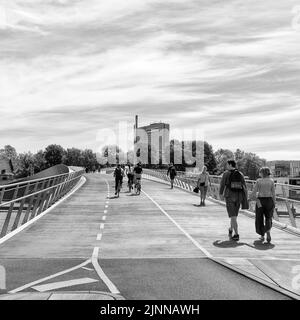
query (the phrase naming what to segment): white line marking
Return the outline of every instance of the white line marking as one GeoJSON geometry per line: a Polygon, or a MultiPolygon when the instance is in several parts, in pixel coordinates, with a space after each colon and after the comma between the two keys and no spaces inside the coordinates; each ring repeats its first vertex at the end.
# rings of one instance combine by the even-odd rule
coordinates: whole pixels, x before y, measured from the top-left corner
{"type": "Polygon", "coordinates": [[[108,205],[105,205],[105,208],[108,208],[108,205]]]}
{"type": "Polygon", "coordinates": [[[97,236],[97,240],[101,240],[102,238],[102,233],[98,233],[97,236]]]}
{"type": "Polygon", "coordinates": [[[208,257],[210,258],[214,257],[204,248],[189,234],[168,214],[161,206],[144,191],[142,190],[143,193],[159,208],[163,214],[165,214],[175,225],[181,232],[185,234],[188,239],[199,249],[208,257]]]}
{"type": "Polygon", "coordinates": [[[119,290],[116,287],[111,281],[105,274],[100,266],[98,262],[99,251],[99,247],[95,247],[93,252],[92,259],[92,263],[95,269],[99,276],[109,289],[113,294],[120,294],[119,290]]]}
{"type": "Polygon", "coordinates": [[[60,272],[49,276],[36,281],[30,283],[20,287],[13,290],[9,291],[9,293],[16,293],[36,285],[40,283],[57,277],[62,275],[73,271],[83,267],[87,265],[93,261],[90,259],[82,263],[81,264],[66,270],[60,272]]]}
{"type": "Polygon", "coordinates": [[[93,271],[94,269],[86,267],[82,267],[82,269],[84,269],[88,271],[93,271]]]}
{"type": "Polygon", "coordinates": [[[263,261],[261,260],[274,261],[292,261],[299,262],[300,260],[300,259],[289,258],[285,258],[267,257],[230,257],[214,256],[214,259],[230,259],[234,261],[235,260],[239,260],[243,259],[248,260],[258,260],[263,261]]]}
{"type": "Polygon", "coordinates": [[[86,180],[87,181],[85,177],[81,177],[83,178],[81,182],[69,193],[64,197],[58,201],[53,205],[42,213],[37,216],[21,226],[16,229],[0,239],[0,244],[4,243],[6,241],[17,234],[22,231],[29,226],[34,223],[38,220],[44,216],[60,204],[68,198],[85,184],[86,180]]]}
{"type": "Polygon", "coordinates": [[[100,230],[104,229],[104,224],[100,224],[100,230]]]}
{"type": "Polygon", "coordinates": [[[105,221],[106,220],[106,216],[104,216],[101,218],[105,221]]]}
{"type": "Polygon", "coordinates": [[[106,210],[104,210],[104,214],[107,214],[108,211],[106,210]]]}
{"type": "Polygon", "coordinates": [[[47,284],[31,287],[37,291],[42,292],[44,292],[61,288],[69,287],[82,284],[86,284],[90,283],[99,282],[99,280],[97,280],[90,278],[78,278],[80,279],[76,279],[67,281],[63,281],[51,283],[49,283],[47,284]]]}

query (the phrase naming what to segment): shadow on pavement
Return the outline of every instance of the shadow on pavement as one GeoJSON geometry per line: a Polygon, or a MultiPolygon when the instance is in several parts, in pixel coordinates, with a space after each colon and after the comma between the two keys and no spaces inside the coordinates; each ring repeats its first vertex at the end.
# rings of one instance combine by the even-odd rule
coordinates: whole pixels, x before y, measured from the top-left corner
{"type": "Polygon", "coordinates": [[[249,246],[255,249],[264,251],[267,250],[273,249],[275,246],[274,244],[270,243],[265,243],[260,240],[255,240],[253,243],[253,245],[247,244],[249,246]]]}
{"type": "Polygon", "coordinates": [[[239,242],[232,240],[220,241],[222,240],[215,240],[217,241],[213,242],[213,245],[217,247],[226,248],[232,248],[241,246],[246,245],[247,245],[247,243],[239,242]]]}
{"type": "Polygon", "coordinates": [[[214,246],[222,248],[233,248],[243,246],[247,246],[253,248],[257,250],[261,250],[263,251],[272,249],[276,246],[274,244],[268,243],[263,243],[262,241],[258,240],[254,241],[252,245],[248,243],[241,242],[237,242],[233,240],[225,240],[227,241],[216,240],[213,244],[214,246]]]}

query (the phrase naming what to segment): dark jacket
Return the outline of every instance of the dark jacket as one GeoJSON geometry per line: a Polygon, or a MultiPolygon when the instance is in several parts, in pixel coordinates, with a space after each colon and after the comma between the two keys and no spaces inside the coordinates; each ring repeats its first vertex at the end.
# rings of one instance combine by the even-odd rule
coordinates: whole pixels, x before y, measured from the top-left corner
{"type": "Polygon", "coordinates": [[[174,179],[177,174],[175,166],[171,166],[168,168],[167,175],[170,175],[170,178],[173,179],[174,179]]]}
{"type": "Polygon", "coordinates": [[[220,184],[219,194],[224,196],[227,199],[240,202],[242,207],[242,209],[249,209],[248,196],[247,186],[244,177],[242,173],[240,172],[242,176],[243,191],[233,191],[228,187],[230,174],[231,174],[231,171],[227,170],[223,175],[220,184]]]}

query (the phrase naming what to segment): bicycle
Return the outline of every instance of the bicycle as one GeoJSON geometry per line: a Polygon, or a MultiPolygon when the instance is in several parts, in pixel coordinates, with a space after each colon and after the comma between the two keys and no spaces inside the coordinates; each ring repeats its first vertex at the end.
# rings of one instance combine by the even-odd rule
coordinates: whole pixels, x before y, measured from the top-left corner
{"type": "Polygon", "coordinates": [[[133,188],[133,177],[132,176],[128,176],[128,182],[129,194],[133,188]]]}
{"type": "Polygon", "coordinates": [[[137,196],[138,195],[140,195],[141,191],[141,184],[140,179],[137,179],[136,182],[135,187],[137,196]]]}

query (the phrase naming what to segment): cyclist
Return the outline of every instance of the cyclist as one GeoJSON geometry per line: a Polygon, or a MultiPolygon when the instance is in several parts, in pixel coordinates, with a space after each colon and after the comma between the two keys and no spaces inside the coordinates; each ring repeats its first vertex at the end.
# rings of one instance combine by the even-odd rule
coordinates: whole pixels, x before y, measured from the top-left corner
{"type": "Polygon", "coordinates": [[[121,187],[122,181],[123,180],[124,172],[122,169],[120,164],[118,164],[114,172],[115,182],[115,195],[119,194],[118,193],[118,185],[120,190],[121,187]]]}
{"type": "Polygon", "coordinates": [[[128,183],[129,191],[130,193],[133,185],[134,175],[132,168],[130,164],[128,164],[126,168],[126,174],[128,178],[128,183]]]}
{"type": "Polygon", "coordinates": [[[137,188],[138,186],[138,182],[140,187],[141,187],[141,179],[143,171],[142,166],[140,161],[135,167],[133,171],[134,175],[134,182],[135,188],[138,192],[137,188]]]}

